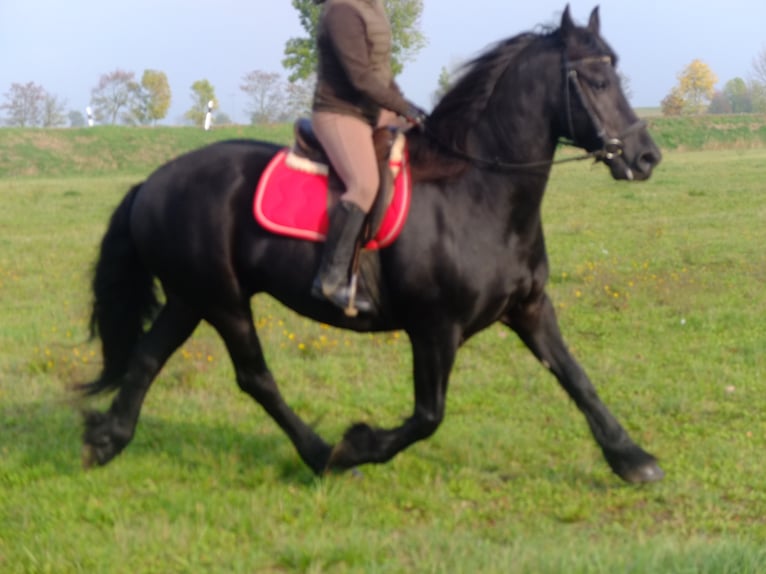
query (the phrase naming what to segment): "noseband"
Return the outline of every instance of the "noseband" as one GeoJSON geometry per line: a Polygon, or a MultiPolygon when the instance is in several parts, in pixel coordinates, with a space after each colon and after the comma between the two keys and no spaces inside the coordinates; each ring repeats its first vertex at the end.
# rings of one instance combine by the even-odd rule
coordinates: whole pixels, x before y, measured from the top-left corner
{"type": "Polygon", "coordinates": [[[564,68],[566,77],[565,88],[565,97],[569,135],[572,144],[577,145],[578,141],[574,128],[572,114],[571,92],[572,88],[577,95],[601,143],[601,149],[590,153],[597,160],[608,161],[622,155],[624,150],[623,138],[647,126],[644,120],[636,121],[620,134],[610,137],[605,128],[596,108],[593,104],[592,100],[582,88],[577,69],[579,65],[596,62],[612,65],[612,58],[608,56],[596,56],[582,58],[574,61],[564,60],[564,68]]]}

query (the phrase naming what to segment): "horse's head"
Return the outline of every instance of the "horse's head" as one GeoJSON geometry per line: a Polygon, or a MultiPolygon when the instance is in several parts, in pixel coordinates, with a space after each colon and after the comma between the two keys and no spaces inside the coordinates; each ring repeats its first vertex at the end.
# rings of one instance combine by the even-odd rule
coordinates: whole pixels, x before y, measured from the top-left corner
{"type": "Polygon", "coordinates": [[[650,177],[653,169],[661,160],[661,153],[647,131],[645,122],[639,120],[623,92],[620,78],[616,70],[617,57],[600,35],[600,23],[598,7],[593,10],[587,27],[578,27],[573,23],[568,5],[563,13],[559,34],[563,51],[564,95],[562,103],[563,131],[576,145],[596,154],[598,159],[608,165],[614,179],[644,180],[650,177]]]}
{"type": "Polygon", "coordinates": [[[617,56],[601,37],[598,8],[594,9],[586,27],[575,26],[567,5],[559,28],[538,33],[527,32],[499,42],[467,64],[462,73],[436,106],[425,126],[425,138],[411,137],[412,165],[420,169],[422,179],[447,179],[459,176],[472,166],[484,169],[517,172],[527,170],[541,172],[552,164],[556,146],[563,137],[608,165],[615,179],[642,180],[649,178],[653,169],[661,161],[661,153],[647,132],[645,123],[638,118],[625,97],[616,68],[617,56]]]}

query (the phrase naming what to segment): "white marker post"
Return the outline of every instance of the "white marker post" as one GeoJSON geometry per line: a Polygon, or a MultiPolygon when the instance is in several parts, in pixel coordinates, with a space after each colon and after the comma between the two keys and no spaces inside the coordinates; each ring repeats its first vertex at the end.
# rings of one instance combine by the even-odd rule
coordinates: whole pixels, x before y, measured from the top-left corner
{"type": "Polygon", "coordinates": [[[210,99],[207,106],[207,112],[205,116],[204,127],[204,131],[209,131],[211,127],[212,123],[212,110],[214,106],[214,102],[210,99]]]}
{"type": "Polygon", "coordinates": [[[89,128],[94,126],[94,120],[92,110],[90,106],[87,106],[86,108],[87,120],[89,128]]]}

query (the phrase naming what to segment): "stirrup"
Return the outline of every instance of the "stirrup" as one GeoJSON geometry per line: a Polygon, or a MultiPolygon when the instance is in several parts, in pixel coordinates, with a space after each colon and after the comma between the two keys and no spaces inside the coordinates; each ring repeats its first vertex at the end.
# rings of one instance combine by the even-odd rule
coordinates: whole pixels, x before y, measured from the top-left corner
{"type": "Polygon", "coordinates": [[[365,296],[359,297],[359,293],[357,289],[358,282],[356,273],[351,278],[350,283],[329,292],[325,292],[321,282],[317,276],[312,285],[311,294],[316,298],[328,301],[342,310],[346,316],[351,317],[357,316],[359,312],[366,313],[371,313],[375,310],[372,301],[365,296]]]}

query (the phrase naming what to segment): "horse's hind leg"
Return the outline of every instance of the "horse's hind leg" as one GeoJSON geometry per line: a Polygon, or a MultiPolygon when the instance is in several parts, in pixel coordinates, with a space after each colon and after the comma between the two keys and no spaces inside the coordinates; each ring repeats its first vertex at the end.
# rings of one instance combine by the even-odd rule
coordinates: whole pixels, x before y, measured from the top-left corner
{"type": "Polygon", "coordinates": [[[201,320],[196,313],[174,299],[169,299],[145,336],[141,338],[124,373],[119,382],[119,389],[107,413],[92,411],[85,412],[85,429],[83,437],[83,464],[87,467],[95,464],[104,465],[121,452],[133,437],[144,398],[157,374],[168,358],[192,333],[201,320]]]}
{"type": "Polygon", "coordinates": [[[252,315],[248,304],[244,304],[239,310],[215,312],[206,318],[216,329],[224,340],[234,365],[237,382],[241,390],[257,401],[288,435],[302,459],[318,475],[324,471],[331,449],[285,402],[265,361],[259,340],[253,325],[252,315]]]}
{"type": "Polygon", "coordinates": [[[638,483],[651,482],[661,479],[664,475],[654,457],[635,444],[624,429],[601,401],[595,389],[585,373],[569,352],[560,332],[553,307],[547,295],[543,293],[540,298],[529,304],[515,308],[503,318],[503,322],[515,331],[535,355],[554,375],[584,415],[596,440],[613,471],[627,482],[638,483]]]}

